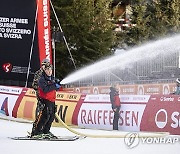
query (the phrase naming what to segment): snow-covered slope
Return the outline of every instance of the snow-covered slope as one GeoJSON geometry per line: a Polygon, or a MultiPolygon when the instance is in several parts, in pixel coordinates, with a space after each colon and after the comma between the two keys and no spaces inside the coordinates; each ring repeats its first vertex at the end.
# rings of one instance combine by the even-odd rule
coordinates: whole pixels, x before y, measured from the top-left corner
{"type": "MultiPolygon", "coordinates": [[[[0,153],[3,154],[58,154],[56,153],[65,154],[112,154],[116,153],[131,154],[129,153],[138,154],[150,154],[154,153],[159,154],[170,154],[168,153],[178,154],[180,150],[180,141],[173,144],[171,143],[164,143],[158,144],[144,143],[143,144],[141,140],[136,147],[132,148],[128,148],[124,141],[124,138],[87,138],[75,141],[70,142],[64,141],[59,142],[55,141],[56,142],[50,141],[22,141],[12,140],[7,137],[24,136],[27,134],[27,131],[30,131],[33,125],[29,123],[22,123],[4,120],[0,119],[0,153]]],[[[128,132],[110,131],[97,130],[81,129],[77,129],[77,130],[85,133],[106,135],[109,134],[117,135],[121,133],[126,133],[128,132]]],[[[63,136],[74,135],[66,129],[57,127],[52,127],[51,130],[55,135],[61,135],[63,136]]]]}

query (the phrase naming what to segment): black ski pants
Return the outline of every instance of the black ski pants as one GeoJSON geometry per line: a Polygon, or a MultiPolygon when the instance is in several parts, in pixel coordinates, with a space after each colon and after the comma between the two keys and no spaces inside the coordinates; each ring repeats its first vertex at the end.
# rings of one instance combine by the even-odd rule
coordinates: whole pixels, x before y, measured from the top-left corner
{"type": "Polygon", "coordinates": [[[119,117],[119,115],[120,107],[118,107],[117,106],[116,111],[114,111],[113,125],[113,130],[118,130],[118,123],[120,115],[119,117]]]}
{"type": "Polygon", "coordinates": [[[44,134],[49,133],[53,120],[54,122],[55,114],[55,102],[52,102],[48,100],[42,99],[41,98],[43,105],[44,103],[44,109],[43,107],[42,115],[41,115],[39,120],[37,124],[36,131],[35,129],[35,134],[46,133],[44,134]]]}

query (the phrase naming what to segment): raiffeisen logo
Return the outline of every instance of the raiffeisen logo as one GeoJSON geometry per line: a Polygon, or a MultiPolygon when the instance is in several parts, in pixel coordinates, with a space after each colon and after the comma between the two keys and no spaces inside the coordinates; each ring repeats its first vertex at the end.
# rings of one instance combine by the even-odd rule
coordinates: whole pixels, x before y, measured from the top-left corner
{"type": "Polygon", "coordinates": [[[165,109],[161,109],[156,113],[155,120],[156,126],[159,128],[164,128],[166,126],[168,117],[167,118],[167,113],[165,109]]]}
{"type": "Polygon", "coordinates": [[[12,64],[8,63],[4,63],[6,64],[2,64],[4,65],[2,66],[4,71],[7,73],[8,73],[12,71],[12,64]]]}

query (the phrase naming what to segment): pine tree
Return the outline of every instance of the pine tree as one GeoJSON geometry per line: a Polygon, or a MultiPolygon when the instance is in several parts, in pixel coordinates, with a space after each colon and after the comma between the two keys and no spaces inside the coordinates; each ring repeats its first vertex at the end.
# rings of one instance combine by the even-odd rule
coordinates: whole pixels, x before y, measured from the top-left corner
{"type": "Polygon", "coordinates": [[[147,41],[157,39],[157,38],[171,34],[178,33],[180,30],[180,11],[179,7],[180,5],[180,1],[178,0],[155,0],[151,1],[143,0],[135,0],[133,5],[132,6],[132,23],[136,25],[135,27],[131,27],[128,31],[123,32],[124,40],[121,40],[127,44],[132,46],[140,44],[147,41]]]}
{"type": "Polygon", "coordinates": [[[153,3],[149,4],[147,8],[148,8],[147,11],[149,14],[150,19],[149,26],[151,30],[150,31],[149,38],[155,39],[156,38],[161,36],[165,36],[169,34],[177,33],[179,31],[180,25],[180,17],[179,6],[180,5],[179,1],[177,0],[155,0],[157,1],[153,1],[153,3]],[[178,4],[179,3],[179,5],[178,4]]]}
{"type": "MultiPolygon", "coordinates": [[[[112,23],[108,20],[110,17],[111,13],[108,7],[110,2],[105,0],[57,0],[53,2],[53,3],[57,12],[60,21],[71,50],[71,52],[75,60],[77,67],[82,67],[80,66],[86,65],[112,53],[112,49],[114,45],[115,39],[115,35],[113,31],[113,27],[112,23]]],[[[57,63],[57,72],[63,73],[65,75],[70,72],[74,69],[72,64],[69,58],[68,52],[62,41],[61,43],[57,45],[57,55],[56,59],[57,63]]],[[[52,23],[55,25],[55,22],[52,23]]]]}
{"type": "Polygon", "coordinates": [[[179,31],[180,29],[180,8],[179,10],[180,5],[180,1],[178,0],[157,0],[155,4],[154,2],[154,8],[156,8],[155,19],[159,20],[158,21],[157,25],[158,24],[155,28],[156,30],[156,28],[160,31],[162,35],[165,35],[169,33],[175,33],[179,31]],[[161,30],[162,29],[164,30],[161,30]]]}
{"type": "Polygon", "coordinates": [[[130,29],[128,33],[128,38],[129,38],[127,43],[130,45],[135,45],[139,44],[145,40],[146,40],[148,36],[147,35],[149,32],[149,28],[148,30],[147,25],[149,21],[149,17],[146,13],[147,5],[146,0],[135,0],[135,4],[132,6],[133,14],[132,19],[132,23],[133,23],[136,25],[130,29]]]}

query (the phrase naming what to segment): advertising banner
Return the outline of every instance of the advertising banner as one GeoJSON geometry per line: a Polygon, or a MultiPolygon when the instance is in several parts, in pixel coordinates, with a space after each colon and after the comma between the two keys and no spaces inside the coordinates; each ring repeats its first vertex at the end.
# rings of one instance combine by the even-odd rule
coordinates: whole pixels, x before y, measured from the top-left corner
{"type": "Polygon", "coordinates": [[[144,112],[141,123],[141,131],[150,131],[165,132],[169,132],[172,134],[176,134],[180,135],[180,96],[170,95],[151,95],[150,100],[147,105],[144,112]]]}
{"type": "MultiPolygon", "coordinates": [[[[176,95],[120,95],[121,106],[120,109],[119,114],[118,129],[121,131],[136,131],[159,132],[168,132],[172,134],[180,135],[180,96],[176,95]]],[[[111,130],[113,129],[113,123],[114,113],[110,101],[110,96],[106,94],[92,95],[84,95],[75,93],[57,92],[56,97],[57,113],[64,122],[69,125],[77,125],[82,128],[87,128],[111,130]]],[[[26,88],[11,87],[5,86],[0,86],[0,113],[11,117],[28,119],[29,120],[35,120],[35,112],[37,101],[34,89],[26,88]]],[[[55,119],[54,125],[57,125],[57,119],[55,119]]]]}
{"type": "Polygon", "coordinates": [[[51,64],[52,62],[52,54],[51,43],[51,39],[50,22],[50,5],[49,0],[36,0],[37,2],[37,7],[38,11],[37,18],[38,34],[39,50],[40,62],[45,58],[50,60],[51,64]]]}
{"type": "Polygon", "coordinates": [[[57,109],[57,113],[59,116],[66,124],[71,125],[72,125],[72,119],[75,108],[77,104],[77,102],[73,102],[61,101],[56,101],[57,109]]]}
{"type": "Polygon", "coordinates": [[[15,104],[18,98],[18,96],[16,96],[5,94],[0,94],[0,112],[8,116],[12,117],[12,112],[15,104]]]}
{"type": "Polygon", "coordinates": [[[4,85],[10,85],[25,86],[28,71],[29,63],[30,61],[30,65],[28,81],[30,82],[32,81],[34,72],[38,70],[40,66],[42,59],[47,58],[52,61],[51,49],[50,30],[50,17],[49,4],[49,0],[1,0],[0,11],[0,71],[0,83],[4,85]]]}
{"type": "MultiPolygon", "coordinates": [[[[119,85],[118,88],[120,94],[123,95],[144,95],[161,94],[170,94],[174,92],[175,92],[176,88],[176,84],[174,83],[159,83],[155,84],[149,83],[151,84],[142,84],[124,85],[119,85]]],[[[110,92],[110,86],[90,86],[86,87],[77,87],[73,89],[74,88],[67,88],[64,90],[73,92],[71,91],[78,93],[76,92],[87,94],[109,94],[110,92]]]]}
{"type": "MultiPolygon", "coordinates": [[[[59,116],[66,124],[71,125],[73,124],[72,120],[74,115],[74,113],[76,109],[76,107],[79,102],[81,95],[82,94],[71,93],[57,92],[56,95],[56,102],[55,102],[57,106],[57,113],[59,116]]],[[[77,116],[75,116],[75,119],[77,119],[77,116]]]]}
{"type": "MultiPolygon", "coordinates": [[[[112,130],[114,112],[113,114],[110,101],[110,96],[105,94],[100,94],[98,95],[86,95],[84,102],[83,102],[79,111],[78,118],[78,126],[85,128],[94,128],[101,129],[112,130]]],[[[149,100],[150,96],[148,95],[120,95],[121,106],[119,116],[120,114],[119,123],[118,121],[119,129],[119,130],[132,131],[139,131],[140,129],[140,125],[143,113],[147,103],[149,100]]]]}
{"type": "Polygon", "coordinates": [[[111,110],[111,106],[108,102],[108,104],[104,104],[88,103],[83,103],[79,112],[78,119],[78,126],[79,126],[83,128],[92,128],[103,129],[112,130],[113,118],[113,111],[111,110]]]}
{"type": "Polygon", "coordinates": [[[0,87],[0,113],[4,114],[8,116],[13,117],[13,110],[18,99],[20,94],[21,94],[22,90],[22,88],[11,87],[1,86],[0,87]]]}
{"type": "Polygon", "coordinates": [[[31,47],[33,46],[33,53],[32,58],[31,73],[38,69],[39,68],[38,49],[37,39],[35,38],[36,41],[33,42],[33,35],[35,23],[36,7],[36,1],[34,0],[29,1],[21,0],[1,0],[0,11],[0,54],[1,52],[0,60],[0,80],[3,80],[4,82],[3,84],[7,84],[8,83],[4,81],[10,80],[15,85],[17,80],[17,84],[18,86],[18,81],[26,81],[26,78],[30,56],[31,47]]]}
{"type": "MultiPolygon", "coordinates": [[[[56,94],[56,100],[55,102],[57,106],[57,113],[62,120],[67,124],[71,125],[72,124],[72,120],[73,114],[75,110],[77,104],[79,100],[81,95],[79,94],[72,93],[68,93],[60,92],[58,91],[56,94]]],[[[37,100],[36,95],[34,90],[29,88],[23,97],[20,104],[18,108],[17,115],[18,118],[22,118],[30,120],[35,120],[35,112],[37,104],[37,100]]],[[[55,126],[57,124],[55,123],[54,123],[55,126]]],[[[55,121],[56,122],[56,118],[55,121]]]]}
{"type": "Polygon", "coordinates": [[[30,95],[28,95],[30,96],[26,95],[24,96],[23,97],[20,104],[19,105],[17,112],[17,118],[21,118],[30,120],[34,120],[35,118],[35,111],[37,104],[37,100],[34,94],[34,97],[30,95]]]}

